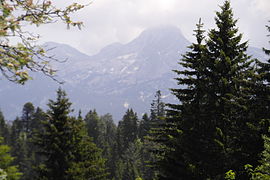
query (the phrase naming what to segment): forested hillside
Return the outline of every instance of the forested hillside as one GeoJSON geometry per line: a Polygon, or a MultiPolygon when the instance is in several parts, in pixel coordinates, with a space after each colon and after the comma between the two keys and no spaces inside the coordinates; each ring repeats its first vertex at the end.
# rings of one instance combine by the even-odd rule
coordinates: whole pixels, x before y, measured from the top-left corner
{"type": "MultiPolygon", "coordinates": [[[[25,102],[16,119],[8,122],[0,110],[0,179],[13,180],[104,180],[108,179],[117,180],[228,180],[270,180],[270,47],[265,47],[261,50],[269,60],[252,57],[248,51],[248,42],[243,40],[243,35],[237,25],[230,2],[225,0],[216,13],[215,18],[216,27],[208,31],[204,29],[204,24],[200,18],[193,33],[196,40],[188,45],[188,50],[175,60],[178,65],[173,67],[175,88],[166,87],[177,101],[165,103],[163,92],[159,90],[153,93],[154,97],[143,115],[137,113],[134,107],[128,107],[125,113],[118,115],[122,117],[117,125],[111,114],[100,114],[89,104],[88,112],[84,113],[79,109],[73,109],[73,103],[63,88],[59,87],[53,99],[46,99],[47,105],[46,110],[34,106],[32,102],[25,102]]],[[[4,45],[0,46],[1,54],[5,50],[8,54],[0,55],[0,70],[5,77],[12,81],[23,84],[30,79],[22,66],[31,69],[28,63],[18,58],[20,52],[15,55],[4,45]]],[[[70,25],[81,25],[71,22],[66,14],[61,16],[70,25]]],[[[10,11],[9,7],[5,7],[3,17],[8,16],[10,11]]],[[[83,7],[76,5],[70,7],[72,11],[83,7]]],[[[24,49],[20,45],[19,50],[27,53],[29,49],[24,49]]],[[[50,4],[41,6],[45,12],[50,4]]],[[[6,35],[1,29],[0,23],[0,37],[6,35]]],[[[155,37],[152,31],[147,31],[152,35],[146,37],[155,37]]],[[[265,26],[270,34],[270,25],[265,26]]],[[[44,69],[45,73],[49,73],[50,69],[44,69]]],[[[142,77],[152,75],[144,73],[142,77]]],[[[154,69],[158,68],[152,61],[154,69]]],[[[55,76],[48,74],[56,81],[55,76]]],[[[30,18],[33,23],[39,23],[30,18]]],[[[153,73],[162,73],[154,70],[153,73]]],[[[43,16],[39,21],[45,20],[43,16]]],[[[151,51],[150,47],[145,50],[151,51]]]]}

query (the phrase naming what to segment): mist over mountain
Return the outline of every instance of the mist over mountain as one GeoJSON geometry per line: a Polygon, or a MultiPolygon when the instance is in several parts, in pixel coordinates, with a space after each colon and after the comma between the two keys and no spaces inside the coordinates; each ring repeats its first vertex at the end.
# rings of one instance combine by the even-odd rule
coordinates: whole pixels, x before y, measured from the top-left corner
{"type": "MultiPolygon", "coordinates": [[[[169,93],[169,88],[173,88],[177,85],[173,78],[176,76],[171,70],[180,68],[177,64],[182,55],[186,50],[190,42],[184,37],[179,29],[173,26],[161,26],[144,30],[139,36],[132,41],[126,44],[115,43],[107,46],[102,49],[95,55],[91,56],[84,54],[68,45],[49,42],[44,45],[47,49],[50,49],[49,54],[60,60],[67,61],[63,63],[53,63],[54,67],[59,70],[57,79],[66,83],[60,87],[67,91],[68,96],[73,103],[72,107],[76,110],[74,116],[81,109],[84,115],[90,110],[95,108],[99,114],[111,113],[116,121],[120,120],[127,108],[132,108],[137,112],[139,116],[143,113],[148,112],[155,93],[158,89],[162,91],[164,102],[170,102],[174,101],[174,97],[169,93]]],[[[21,114],[21,109],[26,102],[32,102],[35,106],[39,106],[45,109],[48,99],[55,99],[56,89],[61,85],[40,73],[35,73],[34,78],[35,80],[27,82],[24,86],[18,85],[1,79],[0,98],[0,108],[8,120],[12,120],[17,116],[21,114]]],[[[256,48],[250,48],[248,52],[258,58],[264,58],[262,51],[256,48]]]]}

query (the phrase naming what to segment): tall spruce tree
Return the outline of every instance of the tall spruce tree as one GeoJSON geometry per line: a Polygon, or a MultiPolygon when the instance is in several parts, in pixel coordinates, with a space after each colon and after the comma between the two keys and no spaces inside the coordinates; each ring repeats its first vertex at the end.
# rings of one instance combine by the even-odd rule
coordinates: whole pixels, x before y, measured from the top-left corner
{"type": "Polygon", "coordinates": [[[221,8],[221,11],[216,13],[216,22],[217,28],[210,31],[204,45],[203,42],[204,37],[201,23],[198,24],[195,33],[197,41],[189,47],[191,50],[184,55],[181,64],[184,69],[175,71],[178,75],[177,82],[181,85],[179,89],[173,89],[172,92],[179,100],[180,104],[169,104],[168,117],[160,133],[160,140],[165,147],[160,153],[163,157],[159,163],[161,171],[161,178],[174,179],[223,179],[226,172],[231,169],[235,170],[237,178],[242,179],[246,179],[247,177],[243,169],[245,164],[251,163],[255,164],[258,157],[260,147],[252,149],[248,141],[255,142],[260,139],[251,137],[254,135],[258,138],[258,131],[252,129],[249,125],[258,123],[258,121],[249,117],[249,100],[252,94],[249,88],[253,77],[253,70],[251,66],[252,61],[246,53],[247,47],[247,42],[241,42],[242,34],[238,34],[238,30],[236,26],[237,21],[233,19],[233,14],[230,6],[230,2],[226,0],[221,8]]]}
{"type": "Polygon", "coordinates": [[[212,111],[209,115],[212,124],[216,125],[216,133],[218,136],[215,140],[222,147],[221,152],[222,156],[219,158],[219,164],[224,164],[218,168],[220,173],[230,169],[234,169],[238,179],[247,179],[243,166],[249,163],[256,164],[258,160],[258,156],[263,147],[263,143],[257,131],[251,128],[250,124],[258,125],[258,120],[250,118],[248,114],[252,111],[249,107],[250,99],[253,95],[250,89],[254,75],[254,71],[251,67],[252,60],[250,58],[246,53],[248,47],[246,42],[242,42],[242,34],[239,34],[236,25],[237,21],[233,17],[233,13],[229,1],[225,1],[223,6],[221,6],[221,12],[217,12],[215,20],[218,28],[210,30],[206,44],[207,48],[207,56],[209,63],[208,67],[210,71],[209,77],[210,81],[209,88],[209,94],[211,99],[210,104],[212,111]],[[252,148],[256,144],[259,148],[252,148]]]}
{"type": "Polygon", "coordinates": [[[66,96],[66,93],[60,89],[57,92],[57,101],[50,100],[48,105],[49,109],[47,118],[44,122],[44,132],[39,132],[35,139],[35,143],[40,149],[40,154],[44,156],[45,160],[38,168],[38,179],[62,180],[93,179],[105,179],[106,174],[104,168],[104,159],[101,158],[101,152],[87,135],[85,124],[81,119],[77,119],[68,115],[72,111],[70,108],[71,104],[66,96]]]}
{"type": "MultiPolygon", "coordinates": [[[[208,144],[212,141],[213,128],[210,123],[207,131],[205,126],[207,120],[208,119],[202,116],[207,112],[203,108],[207,108],[207,95],[204,95],[208,82],[206,75],[208,73],[206,68],[207,64],[204,56],[206,49],[205,45],[202,44],[204,39],[202,27],[203,25],[200,20],[195,31],[195,35],[197,42],[189,46],[190,51],[185,54],[179,63],[184,69],[182,70],[175,70],[178,76],[177,80],[179,85],[185,85],[178,89],[172,89],[172,93],[178,98],[181,103],[179,104],[169,104],[169,109],[167,113],[168,116],[162,129],[156,132],[154,137],[156,137],[155,141],[161,144],[161,148],[156,150],[159,155],[164,156],[158,163],[160,171],[160,179],[164,178],[171,179],[196,179],[196,176],[205,179],[206,174],[200,173],[200,168],[207,168],[203,166],[201,167],[197,164],[202,164],[202,160],[197,159],[200,157],[207,159],[210,157],[205,154],[209,149],[205,149],[205,153],[203,156],[203,149],[208,144]],[[204,141],[201,139],[204,139],[205,145],[199,143],[204,141]],[[203,134],[204,131],[208,133],[203,134]]],[[[208,163],[204,163],[205,166],[208,163]]]]}

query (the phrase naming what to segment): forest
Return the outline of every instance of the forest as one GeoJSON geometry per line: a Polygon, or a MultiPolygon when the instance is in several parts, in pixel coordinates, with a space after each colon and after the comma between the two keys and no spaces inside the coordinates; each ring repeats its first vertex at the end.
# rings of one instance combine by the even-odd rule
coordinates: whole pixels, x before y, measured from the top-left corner
{"type": "MultiPolygon", "coordinates": [[[[145,114],[141,118],[131,107],[127,110],[117,125],[110,114],[99,115],[94,108],[84,115],[80,111],[76,116],[72,115],[72,103],[63,89],[59,88],[56,93],[56,99],[48,100],[48,110],[45,111],[39,107],[35,107],[31,102],[26,102],[22,108],[21,115],[11,122],[7,122],[0,110],[0,179],[15,180],[102,180],[110,179],[115,180],[227,180],[270,180],[270,48],[261,48],[269,60],[256,59],[247,54],[248,42],[241,39],[243,35],[239,30],[229,1],[225,0],[216,13],[215,18],[216,27],[206,31],[201,20],[197,23],[194,32],[195,41],[188,47],[188,51],[178,59],[179,66],[171,70],[175,72],[175,80],[179,87],[171,90],[171,94],[177,98],[178,103],[173,104],[162,101],[162,91],[153,92],[155,96],[145,114]]],[[[1,45],[0,68],[2,74],[12,81],[23,84],[30,78],[26,72],[20,70],[35,68],[54,78],[45,64],[43,70],[41,65],[30,61],[30,66],[20,58],[35,52],[21,46],[19,50],[25,52],[24,55],[18,51],[9,51],[7,47],[1,45]]],[[[72,26],[80,26],[80,23],[73,23],[66,14],[60,14],[60,10],[53,13],[65,17],[65,22],[72,26]]],[[[66,13],[79,9],[83,7],[77,5],[61,12],[66,13]]],[[[1,29],[0,23],[0,36],[8,36],[1,29]]],[[[267,30],[270,37],[270,25],[266,25],[267,30]]],[[[28,19],[34,23],[41,23],[33,19],[28,19]]],[[[50,4],[45,4],[45,8],[50,8],[50,4]]],[[[6,18],[10,12],[6,10],[6,18]]]]}

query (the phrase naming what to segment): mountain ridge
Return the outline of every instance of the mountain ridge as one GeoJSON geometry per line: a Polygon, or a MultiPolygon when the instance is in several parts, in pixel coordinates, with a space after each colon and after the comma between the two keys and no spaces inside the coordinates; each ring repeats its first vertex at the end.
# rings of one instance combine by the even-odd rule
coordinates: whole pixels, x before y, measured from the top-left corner
{"type": "MultiPolygon", "coordinates": [[[[68,59],[66,63],[54,63],[53,65],[59,70],[58,75],[58,79],[66,82],[62,87],[67,93],[73,103],[73,107],[78,112],[80,108],[85,115],[90,109],[96,109],[99,114],[111,113],[116,121],[120,120],[127,108],[133,108],[139,115],[149,111],[151,102],[154,98],[154,94],[157,90],[161,90],[164,96],[164,102],[171,102],[175,101],[173,97],[168,90],[177,86],[174,80],[175,74],[171,71],[174,69],[179,69],[178,62],[190,43],[182,34],[178,28],[170,26],[162,26],[157,28],[151,28],[144,31],[135,39],[125,44],[118,43],[114,43],[104,47],[96,54],[91,56],[83,53],[68,45],[53,42],[49,42],[45,44],[47,48],[54,48],[49,53],[59,59],[68,59]]],[[[0,108],[7,119],[12,120],[20,114],[23,104],[29,101],[35,105],[46,109],[46,105],[49,99],[55,99],[55,92],[59,86],[59,84],[39,73],[33,74],[36,80],[28,82],[23,86],[18,85],[2,80],[2,85],[0,89],[0,108]]],[[[264,54],[258,54],[261,58],[264,54]]],[[[259,50],[255,48],[251,51],[259,50]]]]}

